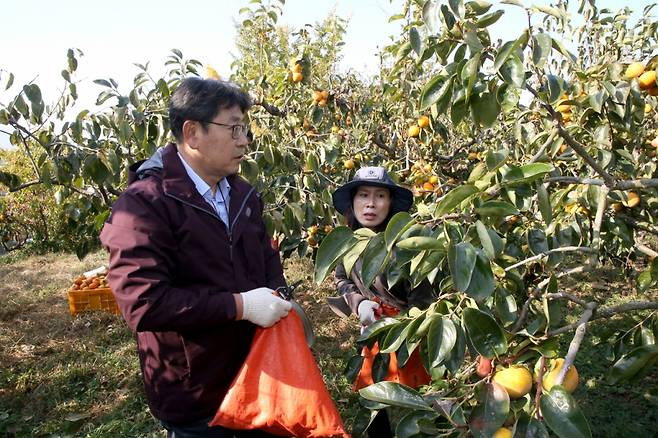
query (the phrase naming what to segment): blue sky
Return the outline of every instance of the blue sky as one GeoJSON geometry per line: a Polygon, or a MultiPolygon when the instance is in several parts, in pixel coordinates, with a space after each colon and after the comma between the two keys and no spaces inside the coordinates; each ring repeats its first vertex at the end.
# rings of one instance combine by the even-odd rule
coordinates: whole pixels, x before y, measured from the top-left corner
{"type": "MultiPolygon", "coordinates": [[[[41,87],[46,101],[52,101],[63,83],[60,72],[65,65],[67,48],[80,48],[86,54],[79,61],[78,79],[85,82],[78,87],[82,107],[91,107],[101,88],[90,81],[110,77],[118,81],[120,90],[129,90],[137,70],[133,63],[144,63],[150,60],[156,74],[172,48],[179,48],[186,56],[214,66],[224,78],[229,75],[229,66],[234,56],[235,24],[240,18],[239,9],[247,5],[249,0],[189,0],[185,2],[169,0],[114,0],[110,2],[98,2],[91,0],[15,0],[5,2],[0,30],[0,69],[14,72],[17,85],[33,80],[41,87]]],[[[400,21],[389,23],[388,18],[400,11],[403,0],[286,0],[281,22],[297,30],[305,24],[320,21],[332,11],[349,20],[343,54],[342,69],[351,68],[364,73],[377,71],[377,52],[399,32],[400,21]]],[[[513,22],[526,19],[518,7],[505,6],[506,13],[492,30],[493,37],[505,40],[517,37],[522,28],[513,22]]],[[[599,0],[597,4],[618,9],[624,5],[614,0],[599,0]]],[[[7,95],[0,87],[0,102],[5,102],[15,93],[16,84],[7,95]]],[[[635,0],[628,3],[637,11],[650,0],[635,0]]],[[[548,4],[546,0],[526,1],[525,4],[548,4]]],[[[5,84],[6,73],[0,71],[0,85],[5,84]]],[[[7,144],[6,138],[0,134],[0,147],[7,144]]]]}

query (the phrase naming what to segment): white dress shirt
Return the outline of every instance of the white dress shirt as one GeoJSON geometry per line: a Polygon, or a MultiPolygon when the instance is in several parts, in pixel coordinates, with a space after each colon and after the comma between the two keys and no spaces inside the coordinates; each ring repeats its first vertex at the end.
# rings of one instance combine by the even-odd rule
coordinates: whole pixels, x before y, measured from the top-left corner
{"type": "Polygon", "coordinates": [[[211,188],[189,165],[179,152],[178,155],[188,175],[195,185],[196,188],[203,198],[213,209],[224,223],[229,227],[229,217],[228,213],[230,200],[230,186],[226,178],[221,179],[213,196],[211,188]]]}

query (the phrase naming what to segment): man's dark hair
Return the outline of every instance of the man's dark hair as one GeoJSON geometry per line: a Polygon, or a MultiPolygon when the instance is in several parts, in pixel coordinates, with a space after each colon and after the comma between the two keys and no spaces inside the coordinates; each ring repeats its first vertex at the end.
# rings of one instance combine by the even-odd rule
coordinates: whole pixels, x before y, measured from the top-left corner
{"type": "MultiPolygon", "coordinates": [[[[202,122],[211,121],[221,110],[236,106],[246,113],[252,105],[249,95],[234,84],[229,82],[210,79],[203,79],[196,77],[191,77],[183,80],[173,93],[169,106],[169,114],[171,131],[177,141],[183,141],[182,128],[185,120],[193,120],[202,122]]],[[[204,123],[202,128],[207,129],[204,123]]]]}

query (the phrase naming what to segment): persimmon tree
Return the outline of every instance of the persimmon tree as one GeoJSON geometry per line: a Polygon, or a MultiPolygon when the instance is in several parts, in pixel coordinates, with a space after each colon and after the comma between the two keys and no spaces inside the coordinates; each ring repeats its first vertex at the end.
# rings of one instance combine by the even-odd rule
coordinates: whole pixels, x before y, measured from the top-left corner
{"type": "MultiPolygon", "coordinates": [[[[637,277],[639,289],[656,288],[658,269],[655,250],[656,186],[656,94],[654,45],[657,23],[648,18],[649,7],[635,26],[628,25],[628,11],[616,13],[597,9],[594,2],[581,2],[578,12],[585,22],[574,28],[564,1],[549,7],[526,6],[516,1],[501,2],[521,8],[529,18],[516,39],[496,42],[487,29],[506,14],[483,1],[409,2],[400,17],[406,20],[405,32],[389,51],[398,55],[389,74],[401,81],[416,76],[423,84],[422,89],[407,87],[409,102],[417,114],[430,113],[430,128],[420,119],[408,128],[407,159],[429,161],[403,170],[414,185],[426,180],[423,174],[439,171],[439,181],[449,175],[453,183],[417,203],[414,215],[399,212],[382,233],[338,227],[321,243],[316,263],[316,280],[321,282],[341,259],[349,272],[359,256],[363,261],[361,274],[367,286],[380,274],[385,274],[390,286],[405,280],[414,285],[427,280],[434,286],[438,300],[425,311],[413,308],[400,318],[384,318],[371,325],[358,339],[359,345],[378,343],[382,357],[373,373],[382,379],[388,367],[386,355],[395,352],[402,365],[417,348],[434,380],[420,392],[393,382],[379,382],[359,392],[367,402],[364,423],[387,404],[411,409],[397,426],[396,436],[434,436],[466,433],[479,436],[513,432],[520,436],[548,436],[548,429],[563,437],[592,436],[586,420],[571,394],[573,365],[590,322],[624,312],[658,308],[656,300],[603,308],[565,292],[560,285],[567,276],[592,270],[604,262],[618,263],[635,252],[649,256],[648,267],[637,277]],[[561,355],[557,335],[574,332],[564,360],[548,362],[561,355]],[[565,324],[562,315],[568,302],[580,309],[577,323],[565,324]]],[[[655,344],[657,315],[654,310],[629,331],[618,335],[610,376],[611,382],[637,378],[658,360],[658,348],[655,344]]],[[[362,358],[354,356],[351,371],[359,370],[362,358]]]]}

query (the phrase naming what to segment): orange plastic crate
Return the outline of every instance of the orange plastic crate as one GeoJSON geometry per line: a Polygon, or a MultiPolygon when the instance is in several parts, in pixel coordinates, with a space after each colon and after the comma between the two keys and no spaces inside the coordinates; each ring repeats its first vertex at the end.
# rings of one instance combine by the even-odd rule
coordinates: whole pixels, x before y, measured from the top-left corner
{"type": "Polygon", "coordinates": [[[109,312],[115,314],[121,314],[114,297],[110,288],[99,288],[95,289],[69,290],[68,294],[69,310],[72,317],[80,313],[99,310],[109,312]]]}

